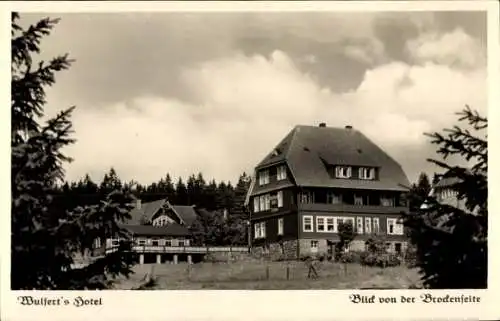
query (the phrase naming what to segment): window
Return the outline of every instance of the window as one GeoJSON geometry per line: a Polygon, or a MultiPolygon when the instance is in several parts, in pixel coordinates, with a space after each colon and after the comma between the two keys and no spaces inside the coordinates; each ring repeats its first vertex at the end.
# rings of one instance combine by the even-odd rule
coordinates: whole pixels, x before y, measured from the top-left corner
{"type": "Polygon", "coordinates": [[[101,246],[101,240],[100,238],[96,238],[94,241],[94,248],[100,248],[101,246]]]}
{"type": "Polygon", "coordinates": [[[179,241],[178,244],[178,246],[182,247],[185,246],[185,242],[183,241],[179,241]]]}
{"type": "Polygon", "coordinates": [[[270,194],[266,194],[262,196],[260,196],[264,198],[264,210],[270,210],[270,194]]]}
{"type": "Polygon", "coordinates": [[[392,197],[382,196],[381,199],[381,205],[384,206],[394,206],[394,198],[392,197]]]}
{"type": "Polygon", "coordinates": [[[312,217],[313,216],[303,216],[303,231],[306,232],[313,232],[312,217]]]}
{"type": "Polygon", "coordinates": [[[350,223],[354,230],[355,225],[355,221],[353,217],[347,217],[345,218],[344,219],[344,223],[348,223],[346,222],[350,223]]]}
{"type": "Polygon", "coordinates": [[[338,232],[339,228],[339,225],[343,222],[343,218],[341,217],[336,217],[335,220],[336,221],[335,228],[335,232],[338,232]]]}
{"type": "Polygon", "coordinates": [[[152,242],[152,246],[159,246],[159,239],[153,239],[152,242]]]}
{"type": "Polygon", "coordinates": [[[330,204],[339,204],[341,203],[341,199],[340,195],[336,194],[333,192],[328,192],[327,195],[327,203],[330,204]]]}
{"type": "Polygon", "coordinates": [[[253,198],[254,204],[254,212],[259,212],[260,210],[260,198],[256,196],[256,197],[253,198]]]}
{"type": "Polygon", "coordinates": [[[317,221],[316,222],[316,228],[317,232],[324,232],[325,230],[325,218],[321,217],[316,217],[317,221]]]}
{"type": "Polygon", "coordinates": [[[402,244],[400,243],[395,243],[395,251],[397,254],[401,254],[402,250],[402,244]]]}
{"type": "Polygon", "coordinates": [[[370,234],[371,232],[371,218],[367,217],[365,219],[365,232],[366,234],[370,234]]]}
{"type": "Polygon", "coordinates": [[[283,166],[278,166],[277,169],[277,181],[286,179],[287,175],[286,172],[286,168],[283,164],[283,166]]]}
{"type": "Polygon", "coordinates": [[[345,166],[337,166],[335,169],[335,176],[338,178],[350,178],[352,174],[352,170],[351,167],[345,166]]]}
{"type": "Polygon", "coordinates": [[[267,194],[263,195],[254,197],[254,212],[256,212],[270,210],[271,205],[270,207],[271,199],[270,194],[267,194]]]}
{"type": "Polygon", "coordinates": [[[172,244],[171,240],[165,240],[165,246],[169,247],[173,245],[172,244]]]}
{"type": "Polygon", "coordinates": [[[362,234],[363,232],[363,219],[362,217],[358,217],[356,218],[357,224],[357,232],[358,234],[362,234]]]}
{"type": "Polygon", "coordinates": [[[278,235],[283,235],[284,231],[284,218],[279,218],[278,221],[278,235]]]}
{"type": "Polygon", "coordinates": [[[318,251],[319,243],[318,241],[314,240],[312,240],[311,243],[311,252],[317,253],[316,252],[318,251]]]}
{"type": "Polygon", "coordinates": [[[387,221],[387,234],[392,235],[403,235],[403,225],[397,222],[399,221],[395,218],[388,218],[387,221]]]}
{"type": "Polygon", "coordinates": [[[377,234],[380,233],[380,229],[379,218],[373,218],[373,233],[377,234]]]}
{"type": "Polygon", "coordinates": [[[375,170],[374,168],[370,168],[362,167],[363,168],[359,168],[359,177],[360,179],[369,180],[373,180],[375,177],[375,170]]]}
{"type": "Polygon", "coordinates": [[[262,196],[259,196],[260,202],[260,209],[261,211],[265,211],[266,209],[266,198],[265,200],[264,195],[260,195],[262,196]]]}
{"type": "Polygon", "coordinates": [[[327,217],[326,219],[327,231],[329,232],[333,232],[335,231],[334,218],[332,217],[327,217]]]}
{"type": "Polygon", "coordinates": [[[313,193],[308,191],[304,191],[299,194],[299,202],[302,203],[306,203],[306,204],[310,203],[314,203],[314,195],[313,193]]]}
{"type": "Polygon", "coordinates": [[[145,246],[146,244],[146,239],[140,238],[141,239],[137,239],[137,244],[140,246],[145,246]]]}
{"type": "Polygon", "coordinates": [[[255,239],[260,238],[265,238],[266,232],[266,226],[265,222],[261,222],[259,223],[255,223],[254,226],[254,237],[255,239]]]}
{"type": "Polygon", "coordinates": [[[335,228],[334,228],[333,232],[338,233],[339,227],[341,223],[347,223],[349,222],[355,229],[355,219],[352,217],[335,217],[333,218],[335,223],[334,224],[335,228]]]}
{"type": "Polygon", "coordinates": [[[363,197],[358,195],[355,195],[354,198],[354,205],[363,205],[363,197]]]}
{"type": "Polygon", "coordinates": [[[277,206],[279,207],[283,207],[283,191],[278,191],[277,194],[277,206]]]}
{"type": "Polygon", "coordinates": [[[264,185],[269,184],[269,172],[268,170],[264,170],[260,172],[259,177],[259,185],[264,185]]]}

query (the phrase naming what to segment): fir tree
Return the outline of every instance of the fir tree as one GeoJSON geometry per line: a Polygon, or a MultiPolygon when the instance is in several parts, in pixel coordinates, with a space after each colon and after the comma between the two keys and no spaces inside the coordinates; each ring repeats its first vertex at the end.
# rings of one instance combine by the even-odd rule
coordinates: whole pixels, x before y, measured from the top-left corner
{"type": "Polygon", "coordinates": [[[108,173],[104,175],[104,177],[99,187],[99,190],[102,195],[106,195],[114,191],[118,191],[122,190],[123,186],[123,185],[117,174],[115,168],[111,167],[108,173]]]}
{"type": "Polygon", "coordinates": [[[208,210],[211,211],[221,207],[217,202],[217,184],[215,180],[211,180],[210,182],[205,189],[204,198],[204,203],[200,205],[208,210]]]}
{"type": "Polygon", "coordinates": [[[165,196],[169,202],[175,204],[175,188],[173,184],[171,176],[167,173],[164,180],[164,190],[165,196]]]}
{"type": "Polygon", "coordinates": [[[183,181],[181,177],[180,176],[176,185],[176,204],[179,205],[188,205],[188,195],[186,186],[183,181]]]}
{"type": "Polygon", "coordinates": [[[55,205],[53,198],[64,179],[63,164],[69,162],[70,158],[63,154],[62,149],[74,142],[70,117],[74,107],[63,111],[43,124],[40,120],[44,115],[45,97],[45,88],[54,84],[56,72],[68,69],[72,61],[65,55],[57,57],[48,62],[33,63],[33,56],[40,52],[40,43],[43,37],[48,35],[58,20],[46,18],[25,30],[18,24],[19,14],[12,12],[11,67],[12,72],[11,81],[11,191],[12,195],[11,212],[11,288],[17,290],[44,289],[102,289],[110,286],[113,277],[119,274],[130,275],[133,261],[124,254],[129,247],[128,242],[122,242],[116,252],[103,256],[83,267],[75,268],[72,264],[76,255],[80,253],[84,255],[92,251],[93,241],[98,237],[104,237],[113,234],[127,239],[127,235],[118,226],[117,221],[128,217],[130,199],[127,195],[117,192],[110,194],[99,204],[92,206],[78,207],[69,211],[55,205]]]}
{"type": "Polygon", "coordinates": [[[417,184],[412,184],[408,197],[409,205],[411,211],[416,211],[423,203],[428,196],[431,190],[431,186],[428,175],[424,173],[420,173],[417,184]]]}
{"type": "Polygon", "coordinates": [[[245,201],[246,195],[250,185],[250,178],[244,172],[239,178],[238,182],[234,190],[233,195],[232,207],[230,210],[230,214],[228,223],[231,243],[241,245],[247,244],[248,233],[247,222],[249,218],[249,215],[245,208],[245,201]]]}
{"type": "Polygon", "coordinates": [[[421,269],[424,285],[429,288],[487,288],[487,223],[488,219],[487,202],[488,193],[487,184],[487,136],[484,132],[487,128],[487,119],[474,112],[467,106],[459,115],[459,122],[467,122],[471,129],[466,129],[456,126],[441,133],[428,134],[434,144],[438,146],[437,154],[442,155],[443,160],[428,160],[444,169],[446,176],[456,180],[451,187],[458,192],[458,199],[464,202],[464,207],[458,207],[438,202],[433,196],[427,199],[427,206],[421,209],[416,213],[405,215],[406,224],[411,230],[412,240],[416,246],[417,266],[421,269]],[[469,167],[454,166],[444,163],[449,156],[460,156],[472,166],[469,167]]]}

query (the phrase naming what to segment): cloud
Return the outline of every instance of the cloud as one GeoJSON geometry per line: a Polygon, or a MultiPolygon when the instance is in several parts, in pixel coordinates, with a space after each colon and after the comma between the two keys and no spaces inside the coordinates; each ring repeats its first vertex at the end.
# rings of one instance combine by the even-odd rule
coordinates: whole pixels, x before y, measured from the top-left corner
{"type": "Polygon", "coordinates": [[[379,62],[384,59],[385,51],[384,44],[376,38],[372,38],[370,39],[366,39],[362,41],[357,41],[357,43],[345,45],[344,50],[344,54],[348,57],[359,62],[370,65],[379,62]]]}
{"type": "Polygon", "coordinates": [[[456,70],[449,66],[432,63],[414,66],[403,63],[390,63],[374,67],[366,72],[360,86],[351,92],[335,93],[329,88],[320,86],[312,76],[300,70],[287,53],[277,50],[268,56],[237,54],[211,60],[182,69],[180,80],[199,103],[194,104],[174,98],[146,95],[98,109],[78,109],[73,118],[78,142],[67,152],[77,160],[67,168],[70,180],[88,173],[98,180],[110,166],[114,166],[123,179],[133,179],[146,183],[157,180],[167,172],[175,176],[185,176],[193,172],[202,171],[206,177],[234,181],[242,171],[249,171],[296,124],[317,124],[324,121],[330,126],[352,125],[363,132],[398,160],[401,160],[411,179],[426,167],[424,155],[429,154],[429,145],[422,132],[440,129],[454,119],[453,113],[468,103],[480,108],[485,106],[485,74],[483,70],[456,70]],[[407,150],[412,150],[413,159],[408,158],[407,150]],[[415,161],[421,155],[421,162],[415,161]]]}
{"type": "Polygon", "coordinates": [[[417,38],[412,40],[407,43],[407,49],[412,58],[417,62],[424,62],[428,61],[453,66],[459,66],[471,68],[485,65],[485,49],[481,46],[479,41],[469,35],[461,28],[457,28],[450,32],[442,33],[430,32],[423,34],[417,38]]]}

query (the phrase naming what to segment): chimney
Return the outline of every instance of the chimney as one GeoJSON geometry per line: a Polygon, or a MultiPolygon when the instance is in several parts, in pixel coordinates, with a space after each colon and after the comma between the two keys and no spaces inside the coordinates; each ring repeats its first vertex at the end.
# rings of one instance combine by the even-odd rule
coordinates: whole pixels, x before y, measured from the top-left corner
{"type": "Polygon", "coordinates": [[[142,206],[142,204],[141,199],[137,199],[136,202],[136,208],[140,210],[142,206]]]}
{"type": "Polygon", "coordinates": [[[323,122],[319,124],[319,127],[326,127],[326,123],[323,122]]]}
{"type": "Polygon", "coordinates": [[[351,130],[353,127],[350,125],[346,125],[348,126],[345,126],[346,131],[347,130],[351,130]]]}

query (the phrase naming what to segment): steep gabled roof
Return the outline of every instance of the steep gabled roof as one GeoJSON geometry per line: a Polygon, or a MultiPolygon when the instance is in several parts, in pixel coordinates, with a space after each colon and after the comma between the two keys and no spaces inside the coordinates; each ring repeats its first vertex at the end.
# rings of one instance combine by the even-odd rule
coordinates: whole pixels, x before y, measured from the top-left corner
{"type": "Polygon", "coordinates": [[[351,128],[341,128],[306,126],[296,126],[277,146],[283,152],[277,156],[271,152],[256,168],[257,170],[278,162],[286,162],[297,185],[305,187],[331,187],[365,189],[392,190],[405,191],[410,184],[400,165],[369,139],[359,131],[351,128]],[[374,181],[339,179],[332,178],[328,172],[328,165],[345,165],[379,167],[379,180],[374,181]]]}
{"type": "Polygon", "coordinates": [[[152,236],[190,236],[190,231],[186,227],[176,223],[172,223],[162,227],[158,227],[150,225],[120,225],[135,235],[152,236]]]}
{"type": "Polygon", "coordinates": [[[127,220],[127,224],[140,224],[140,221],[143,216],[147,218],[147,219],[151,219],[165,204],[166,203],[166,199],[159,199],[161,200],[153,201],[154,202],[141,203],[140,209],[139,207],[135,207],[135,208],[131,210],[130,214],[132,218],[128,221],[127,220]]]}
{"type": "Polygon", "coordinates": [[[268,166],[277,163],[285,161],[292,145],[293,139],[296,132],[297,127],[296,127],[286,135],[282,141],[257,165],[257,168],[268,166]]]}
{"type": "Polygon", "coordinates": [[[142,203],[140,207],[135,207],[129,214],[133,217],[126,224],[140,224],[141,217],[145,217],[150,220],[154,218],[155,214],[163,207],[172,209],[175,215],[177,215],[181,221],[185,224],[189,226],[193,223],[197,216],[194,206],[175,205],[171,205],[166,199],[162,199],[152,202],[142,203]]]}
{"type": "Polygon", "coordinates": [[[171,207],[174,211],[181,219],[187,226],[189,226],[196,220],[197,216],[194,206],[175,205],[171,205],[171,207]]]}

